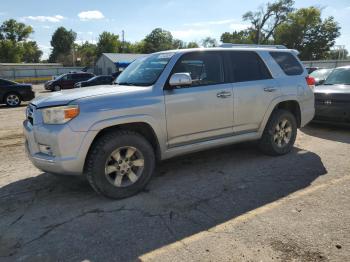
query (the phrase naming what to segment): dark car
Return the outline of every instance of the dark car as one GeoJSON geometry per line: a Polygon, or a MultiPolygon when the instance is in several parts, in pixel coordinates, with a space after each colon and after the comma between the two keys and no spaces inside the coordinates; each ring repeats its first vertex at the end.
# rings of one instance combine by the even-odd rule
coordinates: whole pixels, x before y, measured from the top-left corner
{"type": "Polygon", "coordinates": [[[320,85],[323,84],[326,79],[333,70],[334,69],[318,69],[314,71],[309,75],[315,79],[315,83],[316,85],[320,85]]]}
{"type": "Polygon", "coordinates": [[[112,76],[108,75],[99,75],[101,76],[97,76],[93,77],[86,81],[82,81],[75,84],[74,87],[77,88],[90,86],[103,85],[109,85],[113,84],[114,79],[116,79],[112,76]]]}
{"type": "Polygon", "coordinates": [[[350,123],[350,66],[345,67],[341,67],[334,69],[325,81],[323,85],[316,86],[314,91],[315,95],[315,107],[316,111],[314,120],[319,121],[333,122],[350,123]]]}
{"type": "Polygon", "coordinates": [[[32,100],[35,96],[35,95],[32,89],[32,85],[28,84],[22,84],[7,80],[3,79],[0,79],[0,103],[6,104],[7,106],[11,107],[15,107],[20,105],[22,101],[28,101],[32,100]]]}
{"type": "Polygon", "coordinates": [[[56,79],[46,82],[44,86],[46,90],[56,91],[60,91],[62,89],[72,89],[77,82],[85,81],[95,76],[91,73],[81,72],[77,72],[79,73],[69,73],[58,76],[56,79]]]}

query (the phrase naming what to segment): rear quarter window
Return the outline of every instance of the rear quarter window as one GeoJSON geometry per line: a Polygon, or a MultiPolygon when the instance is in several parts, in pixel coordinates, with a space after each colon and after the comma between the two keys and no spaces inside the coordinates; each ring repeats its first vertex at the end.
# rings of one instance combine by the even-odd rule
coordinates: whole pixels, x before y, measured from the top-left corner
{"type": "Polygon", "coordinates": [[[270,52],[270,54],[284,72],[285,74],[290,76],[303,74],[301,73],[305,72],[303,67],[294,56],[293,54],[286,52],[270,52]]]}

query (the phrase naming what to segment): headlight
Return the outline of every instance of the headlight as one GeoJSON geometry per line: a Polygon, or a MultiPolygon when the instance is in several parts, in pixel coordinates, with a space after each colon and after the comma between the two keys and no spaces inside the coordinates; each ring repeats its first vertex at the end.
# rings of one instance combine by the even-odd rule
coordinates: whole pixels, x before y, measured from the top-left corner
{"type": "Polygon", "coordinates": [[[63,124],[69,121],[79,115],[79,109],[78,105],[70,105],[66,106],[61,106],[43,109],[42,112],[43,116],[43,120],[45,124],[63,124]]]}

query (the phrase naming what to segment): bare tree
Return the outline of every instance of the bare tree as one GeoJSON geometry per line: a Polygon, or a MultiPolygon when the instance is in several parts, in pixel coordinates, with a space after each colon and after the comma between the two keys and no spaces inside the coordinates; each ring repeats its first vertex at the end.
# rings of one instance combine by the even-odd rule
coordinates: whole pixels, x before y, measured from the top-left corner
{"type": "Polygon", "coordinates": [[[250,30],[253,35],[253,39],[256,44],[267,43],[273,34],[277,26],[284,22],[287,18],[288,14],[294,10],[293,6],[294,4],[294,0],[278,0],[274,2],[266,4],[266,7],[261,7],[255,12],[249,11],[243,15],[243,21],[249,21],[251,24],[250,30]]]}

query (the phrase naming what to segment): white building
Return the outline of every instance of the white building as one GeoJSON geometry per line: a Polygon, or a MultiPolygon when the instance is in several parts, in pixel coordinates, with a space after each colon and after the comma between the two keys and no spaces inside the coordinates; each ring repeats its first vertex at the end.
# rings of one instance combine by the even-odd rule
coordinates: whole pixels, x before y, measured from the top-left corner
{"type": "Polygon", "coordinates": [[[103,53],[97,61],[95,67],[95,74],[100,75],[110,75],[116,72],[117,68],[116,64],[119,63],[130,63],[134,61],[136,59],[140,57],[145,56],[144,54],[137,54],[117,53],[103,53]]]}

